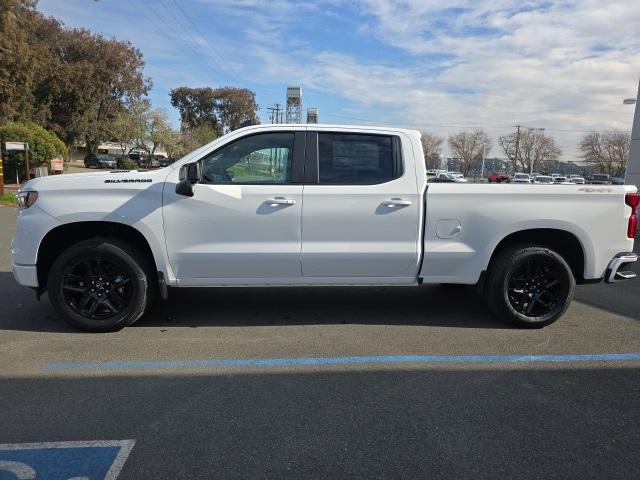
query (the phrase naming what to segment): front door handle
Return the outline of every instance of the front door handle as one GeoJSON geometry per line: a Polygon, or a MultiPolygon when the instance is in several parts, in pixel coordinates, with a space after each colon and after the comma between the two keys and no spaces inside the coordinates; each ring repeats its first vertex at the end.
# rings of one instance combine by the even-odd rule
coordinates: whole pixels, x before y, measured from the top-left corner
{"type": "Polygon", "coordinates": [[[393,208],[397,206],[408,206],[412,205],[412,201],[408,200],[404,200],[399,198],[393,198],[383,203],[388,207],[393,208]]]}
{"type": "Polygon", "coordinates": [[[296,204],[296,200],[284,198],[285,197],[276,197],[272,199],[265,200],[265,203],[269,205],[270,206],[275,207],[283,205],[294,205],[296,204]]]}

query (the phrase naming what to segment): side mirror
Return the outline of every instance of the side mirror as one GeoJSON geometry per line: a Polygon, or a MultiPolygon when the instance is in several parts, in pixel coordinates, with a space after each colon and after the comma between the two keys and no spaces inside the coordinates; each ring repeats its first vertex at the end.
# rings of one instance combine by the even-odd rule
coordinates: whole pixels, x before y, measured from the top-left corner
{"type": "Polygon", "coordinates": [[[176,194],[193,197],[195,190],[194,185],[199,182],[201,177],[201,168],[199,162],[194,162],[181,166],[179,174],[179,182],[176,186],[175,190],[176,194]]]}

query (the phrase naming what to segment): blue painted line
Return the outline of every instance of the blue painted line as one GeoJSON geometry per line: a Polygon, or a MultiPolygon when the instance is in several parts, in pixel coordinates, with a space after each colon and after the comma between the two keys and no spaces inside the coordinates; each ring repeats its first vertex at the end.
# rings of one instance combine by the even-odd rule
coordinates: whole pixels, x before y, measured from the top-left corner
{"type": "Polygon", "coordinates": [[[391,364],[414,363],[448,363],[452,364],[467,363],[534,363],[545,362],[549,363],[568,362],[607,362],[640,361],[640,353],[611,353],[607,354],[559,354],[537,355],[404,355],[370,356],[318,357],[276,358],[218,359],[190,360],[79,362],[75,363],[71,362],[48,363],[43,365],[42,370],[47,371],[84,370],[161,369],[248,367],[309,366],[335,365],[342,364],[391,364]]]}

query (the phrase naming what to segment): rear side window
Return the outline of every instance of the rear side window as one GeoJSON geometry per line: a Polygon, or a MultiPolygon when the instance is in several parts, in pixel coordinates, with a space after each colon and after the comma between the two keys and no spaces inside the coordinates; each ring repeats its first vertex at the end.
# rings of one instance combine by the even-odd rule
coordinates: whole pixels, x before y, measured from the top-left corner
{"type": "Polygon", "coordinates": [[[341,133],[318,133],[319,184],[375,184],[387,182],[400,176],[402,172],[399,138],[390,136],[341,133]]]}

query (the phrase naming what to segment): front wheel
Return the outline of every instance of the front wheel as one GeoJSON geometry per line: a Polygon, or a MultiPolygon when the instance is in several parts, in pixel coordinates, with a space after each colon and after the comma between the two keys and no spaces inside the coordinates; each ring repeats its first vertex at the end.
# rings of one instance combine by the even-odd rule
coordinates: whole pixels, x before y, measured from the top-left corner
{"type": "Polygon", "coordinates": [[[93,332],[117,331],[139,319],[145,311],[151,295],[151,275],[144,255],[131,245],[114,239],[95,238],[71,246],[60,255],[53,264],[48,276],[48,289],[50,301],[61,317],[74,327],[93,332]]]}
{"type": "Polygon", "coordinates": [[[484,293],[489,307],[499,318],[516,325],[528,328],[541,328],[554,322],[564,314],[573,299],[575,288],[575,280],[571,269],[563,257],[549,248],[538,246],[517,246],[501,252],[489,267],[484,293]]]}

